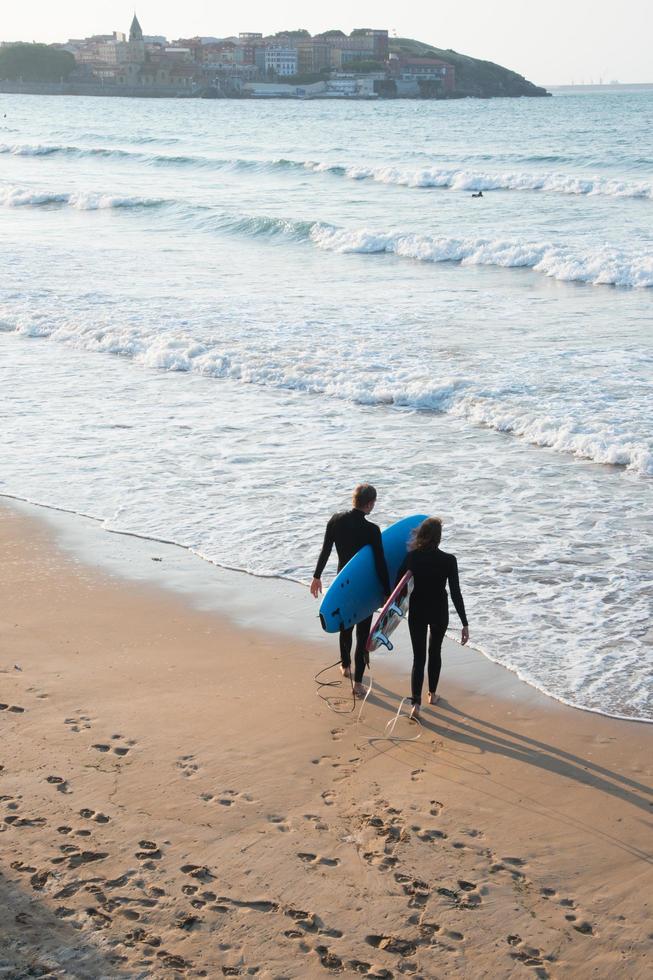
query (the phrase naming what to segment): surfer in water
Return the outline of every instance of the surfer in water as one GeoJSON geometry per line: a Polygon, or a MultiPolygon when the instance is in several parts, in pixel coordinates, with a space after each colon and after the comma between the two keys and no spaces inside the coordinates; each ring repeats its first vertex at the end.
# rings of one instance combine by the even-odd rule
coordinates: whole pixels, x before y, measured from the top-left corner
{"type": "MultiPolygon", "coordinates": [[[[313,597],[317,598],[322,591],[321,577],[334,545],[338,556],[338,572],[342,569],[358,551],[368,544],[372,546],[376,570],[386,596],[390,594],[389,576],[382,545],[380,527],[366,520],[376,504],[377,490],[369,484],[360,484],[354,489],[351,510],[333,515],[327,524],[322,549],[319,556],[310,588],[313,597]]],[[[372,616],[356,624],[356,642],[354,666],[354,691],[357,696],[364,696],[365,690],[361,683],[367,662],[366,643],[370,631],[372,616]]],[[[354,627],[341,630],[339,636],[341,664],[341,672],[346,677],[351,677],[351,652],[354,627]]]]}
{"type": "Polygon", "coordinates": [[[413,664],[411,681],[413,706],[410,717],[419,717],[427,649],[427,632],[430,632],[428,644],[428,670],[429,704],[436,704],[438,700],[437,689],[441,668],[441,647],[448,626],[449,616],[446,586],[448,582],[452,600],[462,624],[461,644],[465,645],[469,638],[469,629],[462,595],[460,589],[456,556],[441,551],[439,547],[442,533],[442,521],[437,518],[426,518],[413,533],[407,555],[398,573],[397,582],[408,571],[413,572],[414,586],[410,599],[408,621],[413,653],[413,664]]]}

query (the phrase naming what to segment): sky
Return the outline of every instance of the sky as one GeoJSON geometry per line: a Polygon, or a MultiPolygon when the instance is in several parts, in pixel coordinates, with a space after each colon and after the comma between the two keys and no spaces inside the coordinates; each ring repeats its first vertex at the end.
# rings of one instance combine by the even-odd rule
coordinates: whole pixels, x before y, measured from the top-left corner
{"type": "MultiPolygon", "coordinates": [[[[543,85],[600,82],[653,82],[651,42],[653,35],[653,0],[547,0],[541,4],[526,0],[465,0],[450,4],[428,4],[423,0],[373,0],[331,0],[324,2],[251,0],[241,8],[236,4],[222,4],[212,0],[135,0],[135,8],[145,34],[163,34],[170,39],[200,35],[226,36],[243,31],[260,31],[265,33],[302,27],[313,33],[337,27],[347,32],[356,27],[386,27],[392,32],[502,64],[543,85]]],[[[134,0],[23,0],[18,4],[3,0],[0,11],[0,40],[53,42],[117,30],[127,31],[134,12],[134,0]]]]}

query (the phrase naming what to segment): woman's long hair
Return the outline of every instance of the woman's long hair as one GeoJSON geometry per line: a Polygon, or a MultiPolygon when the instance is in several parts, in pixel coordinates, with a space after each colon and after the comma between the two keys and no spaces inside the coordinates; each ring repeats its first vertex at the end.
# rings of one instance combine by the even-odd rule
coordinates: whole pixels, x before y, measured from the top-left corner
{"type": "Polygon", "coordinates": [[[425,551],[436,550],[440,543],[442,534],[442,520],[439,518],[427,518],[413,531],[409,543],[409,551],[425,551]]]}

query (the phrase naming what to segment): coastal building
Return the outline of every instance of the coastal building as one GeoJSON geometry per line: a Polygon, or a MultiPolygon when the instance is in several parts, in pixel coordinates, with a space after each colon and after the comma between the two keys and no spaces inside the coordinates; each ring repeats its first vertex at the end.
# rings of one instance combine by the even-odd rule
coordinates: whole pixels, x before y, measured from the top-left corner
{"type": "Polygon", "coordinates": [[[312,38],[297,42],[298,60],[298,70],[299,74],[310,74],[319,73],[330,67],[330,48],[327,42],[316,38],[312,38]]]}
{"type": "Polygon", "coordinates": [[[268,44],[264,49],[264,68],[266,76],[272,75],[280,77],[290,77],[298,74],[298,51],[297,47],[280,44],[268,44]]]}
{"type": "Polygon", "coordinates": [[[372,75],[361,76],[357,75],[337,75],[326,81],[326,96],[333,98],[358,98],[373,99],[379,97],[374,84],[379,79],[372,75]]]}
{"type": "Polygon", "coordinates": [[[397,85],[397,94],[427,94],[422,89],[449,94],[453,92],[455,87],[455,67],[441,60],[422,57],[403,57],[390,56],[388,64],[390,73],[397,85]]]}
{"type": "Polygon", "coordinates": [[[326,82],[320,81],[310,84],[295,85],[288,81],[263,82],[254,81],[244,85],[244,93],[253,98],[282,98],[305,99],[324,97],[326,90],[326,82]]]}
{"type": "Polygon", "coordinates": [[[315,37],[326,44],[329,50],[330,67],[339,70],[352,64],[374,61],[384,63],[388,60],[389,48],[388,30],[383,29],[360,28],[353,30],[349,36],[340,31],[329,31],[315,37]]]}

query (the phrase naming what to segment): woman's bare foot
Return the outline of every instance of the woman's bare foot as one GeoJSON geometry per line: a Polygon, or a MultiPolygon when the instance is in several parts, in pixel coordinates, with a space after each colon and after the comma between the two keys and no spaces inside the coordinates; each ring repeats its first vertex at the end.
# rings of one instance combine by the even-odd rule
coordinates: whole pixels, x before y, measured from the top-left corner
{"type": "Polygon", "coordinates": [[[419,720],[420,714],[420,704],[413,704],[410,713],[410,719],[419,720]]]}
{"type": "Polygon", "coordinates": [[[340,666],[340,670],[342,674],[345,678],[350,678],[351,674],[350,667],[341,664],[340,666]]]}
{"type": "Polygon", "coordinates": [[[429,705],[433,705],[437,704],[440,699],[440,697],[437,693],[433,692],[429,692],[428,697],[429,705]]]}
{"type": "Polygon", "coordinates": [[[368,689],[364,685],[360,683],[354,683],[354,693],[356,697],[361,698],[365,697],[367,693],[368,689]]]}

